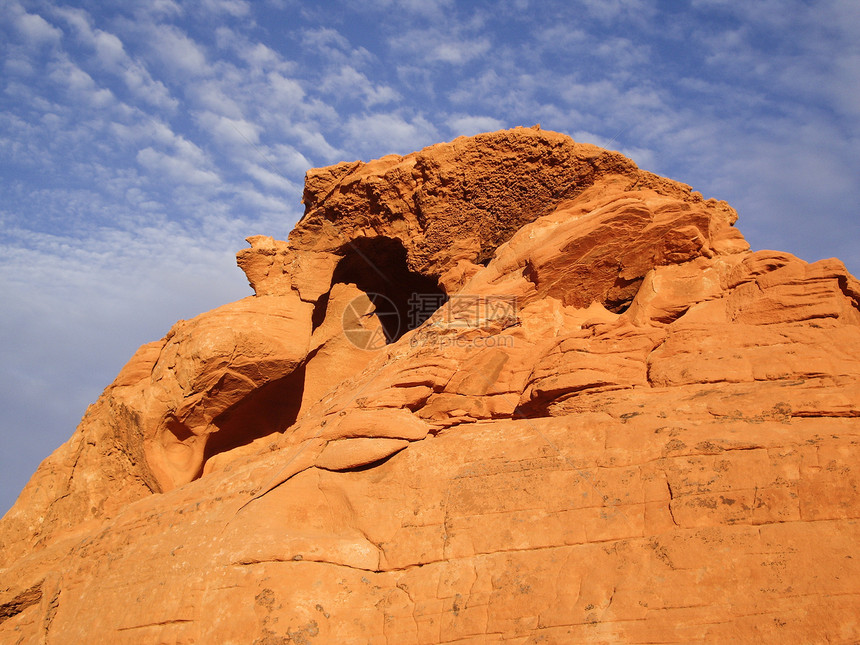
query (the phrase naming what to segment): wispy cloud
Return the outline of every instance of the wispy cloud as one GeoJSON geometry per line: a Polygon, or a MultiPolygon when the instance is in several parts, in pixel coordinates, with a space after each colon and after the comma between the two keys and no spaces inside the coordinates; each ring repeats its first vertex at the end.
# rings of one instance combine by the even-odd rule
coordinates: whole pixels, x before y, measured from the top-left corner
{"type": "Polygon", "coordinates": [[[484,132],[492,132],[504,128],[505,124],[500,120],[492,117],[484,116],[462,115],[455,115],[450,118],[448,124],[449,130],[453,136],[469,136],[484,132]]]}
{"type": "Polygon", "coordinates": [[[50,65],[49,70],[49,78],[58,85],[65,86],[70,100],[88,107],[102,108],[114,104],[116,100],[112,91],[104,87],[100,87],[89,74],[67,58],[63,57],[50,65]]]}
{"type": "Polygon", "coordinates": [[[434,27],[423,29],[413,29],[392,37],[389,43],[393,50],[398,53],[421,59],[427,63],[442,63],[454,65],[462,65],[488,53],[491,47],[491,41],[488,37],[451,34],[442,29],[434,27]]]}
{"type": "Polygon", "coordinates": [[[244,0],[202,0],[201,4],[203,8],[217,14],[226,14],[235,17],[240,17],[248,15],[251,9],[250,4],[244,0]]]}
{"type": "Polygon", "coordinates": [[[162,73],[174,80],[180,82],[195,78],[208,76],[212,71],[208,63],[204,49],[192,38],[175,26],[162,24],[153,24],[146,27],[149,38],[150,53],[161,65],[162,73]]]}
{"type": "Polygon", "coordinates": [[[405,15],[420,16],[431,18],[437,18],[443,16],[454,8],[455,4],[454,0],[370,0],[367,4],[375,9],[387,12],[394,11],[402,11],[405,15]]]}
{"type": "Polygon", "coordinates": [[[260,137],[260,127],[244,119],[235,119],[207,111],[195,114],[195,119],[202,128],[210,134],[217,141],[222,144],[245,147],[259,143],[260,137]]]}
{"type": "Polygon", "coordinates": [[[23,37],[25,42],[31,46],[39,46],[49,43],[58,43],[62,36],[62,31],[37,13],[28,13],[18,2],[11,2],[6,4],[4,8],[0,10],[6,13],[6,18],[11,20],[19,34],[23,37]]]}
{"type": "MultiPolygon", "coordinates": [[[[369,154],[376,154],[376,150],[383,149],[404,154],[434,142],[438,136],[435,126],[421,114],[408,118],[396,113],[376,113],[363,116],[351,117],[344,127],[350,147],[357,151],[374,151],[369,154]]],[[[366,160],[368,155],[363,155],[366,160]]]]}
{"type": "Polygon", "coordinates": [[[308,52],[314,53],[319,57],[316,62],[326,65],[360,65],[371,61],[373,57],[368,50],[363,47],[354,47],[346,36],[339,31],[328,26],[304,30],[301,35],[302,47],[308,52]]]}
{"type": "Polygon", "coordinates": [[[369,81],[366,75],[347,65],[339,68],[334,72],[324,77],[320,85],[320,91],[333,96],[355,98],[361,100],[365,107],[371,107],[381,104],[385,104],[396,100],[401,97],[394,89],[386,85],[375,85],[369,81]]]}
{"type": "Polygon", "coordinates": [[[579,0],[574,4],[582,7],[593,17],[606,22],[613,20],[624,19],[639,21],[651,18],[655,12],[653,3],[643,0],[579,0]]]}
{"type": "Polygon", "coordinates": [[[75,32],[78,39],[86,46],[92,49],[97,64],[122,79],[126,86],[136,98],[159,108],[172,110],[177,107],[178,101],[171,97],[164,83],[154,80],[145,65],[139,60],[132,59],[126,52],[123,42],[116,35],[93,27],[90,15],[84,10],[62,7],[54,10],[55,14],[61,17],[75,32]]]}
{"type": "MultiPolygon", "coordinates": [[[[264,166],[256,163],[248,162],[245,165],[245,172],[256,180],[260,184],[265,187],[283,191],[294,195],[300,188],[296,183],[292,182],[279,172],[271,170],[275,167],[268,164],[264,166]]],[[[278,199],[279,204],[283,203],[278,199]]]]}
{"type": "Polygon", "coordinates": [[[199,185],[216,185],[221,180],[216,172],[200,168],[194,159],[182,154],[170,154],[148,147],[139,151],[137,155],[138,163],[158,178],[172,182],[199,185]]]}

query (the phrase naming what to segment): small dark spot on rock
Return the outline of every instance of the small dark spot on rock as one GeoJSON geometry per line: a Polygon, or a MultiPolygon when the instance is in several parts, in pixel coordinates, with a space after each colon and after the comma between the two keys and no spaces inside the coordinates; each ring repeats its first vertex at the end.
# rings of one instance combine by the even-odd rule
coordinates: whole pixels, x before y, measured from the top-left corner
{"type": "Polygon", "coordinates": [[[665,447],[667,451],[671,451],[680,450],[686,448],[686,444],[678,439],[673,439],[668,442],[665,447]]]}

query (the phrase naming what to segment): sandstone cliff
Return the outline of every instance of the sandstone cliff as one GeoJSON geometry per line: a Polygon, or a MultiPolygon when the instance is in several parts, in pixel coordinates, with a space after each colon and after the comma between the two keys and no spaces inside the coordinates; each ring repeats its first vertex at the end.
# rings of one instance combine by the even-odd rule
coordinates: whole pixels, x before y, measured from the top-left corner
{"type": "Polygon", "coordinates": [[[623,156],[549,132],[520,128],[439,144],[414,153],[308,171],[304,196],[306,212],[286,242],[256,235],[237,257],[256,295],[175,324],[164,339],[142,346],[85,416],[73,437],[42,464],[0,526],[0,641],[14,643],[136,643],[749,642],[856,642],[860,637],[860,500],[860,457],[860,285],[836,259],[808,264],[786,253],[751,250],[734,226],[737,215],[725,202],[704,199],[687,186],[643,171],[623,156]]]}

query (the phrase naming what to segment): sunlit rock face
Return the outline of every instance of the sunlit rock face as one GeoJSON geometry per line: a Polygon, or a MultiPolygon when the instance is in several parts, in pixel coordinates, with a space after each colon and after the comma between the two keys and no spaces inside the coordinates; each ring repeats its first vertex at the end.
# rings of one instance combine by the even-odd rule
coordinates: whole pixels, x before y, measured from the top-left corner
{"type": "Polygon", "coordinates": [[[0,525],[0,641],[13,643],[114,643],[853,642],[860,639],[860,495],[860,285],[836,259],[809,264],[786,253],[750,249],[734,225],[738,215],[724,202],[704,199],[687,186],[646,172],[621,155],[550,132],[520,128],[438,144],[412,154],[310,170],[305,180],[305,215],[285,242],[257,234],[237,257],[256,295],[177,323],[164,339],[142,346],[84,417],[73,437],[42,464],[0,525]]]}

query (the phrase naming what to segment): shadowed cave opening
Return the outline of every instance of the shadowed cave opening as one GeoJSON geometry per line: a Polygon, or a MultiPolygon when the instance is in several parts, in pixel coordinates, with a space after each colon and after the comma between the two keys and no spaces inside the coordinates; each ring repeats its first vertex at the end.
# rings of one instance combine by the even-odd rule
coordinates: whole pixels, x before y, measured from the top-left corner
{"type": "MultiPolygon", "coordinates": [[[[388,343],[396,341],[404,334],[424,322],[436,309],[448,300],[436,279],[408,269],[407,252],[400,239],[384,237],[358,238],[340,249],[342,256],[334,271],[331,284],[352,283],[367,294],[373,302],[388,343]]],[[[301,406],[304,389],[305,369],[304,363],[292,373],[258,388],[216,418],[213,423],[219,429],[208,437],[204,450],[203,465],[213,456],[250,443],[257,439],[286,429],[295,423],[301,406]]],[[[312,323],[314,329],[321,324],[325,315],[328,299],[328,293],[316,303],[312,323]]]]}
{"type": "Polygon", "coordinates": [[[259,438],[278,432],[282,432],[296,421],[301,405],[304,388],[305,368],[302,364],[295,371],[288,375],[257,388],[239,402],[220,414],[212,423],[220,429],[209,436],[205,447],[203,463],[215,455],[250,443],[259,438]]]}
{"type": "Polygon", "coordinates": [[[636,296],[643,282],[643,277],[638,277],[631,279],[624,279],[619,275],[616,279],[612,287],[607,294],[605,299],[602,303],[607,310],[617,314],[622,314],[629,308],[636,296]]]}
{"type": "MultiPolygon", "coordinates": [[[[367,294],[374,305],[388,343],[395,342],[407,332],[418,327],[449,299],[436,279],[411,270],[408,265],[407,252],[400,239],[381,237],[359,238],[341,247],[342,258],[336,267],[332,279],[332,285],[339,283],[352,283],[367,294]]],[[[327,296],[318,301],[314,314],[314,328],[322,322],[327,302],[327,296]]]]}

